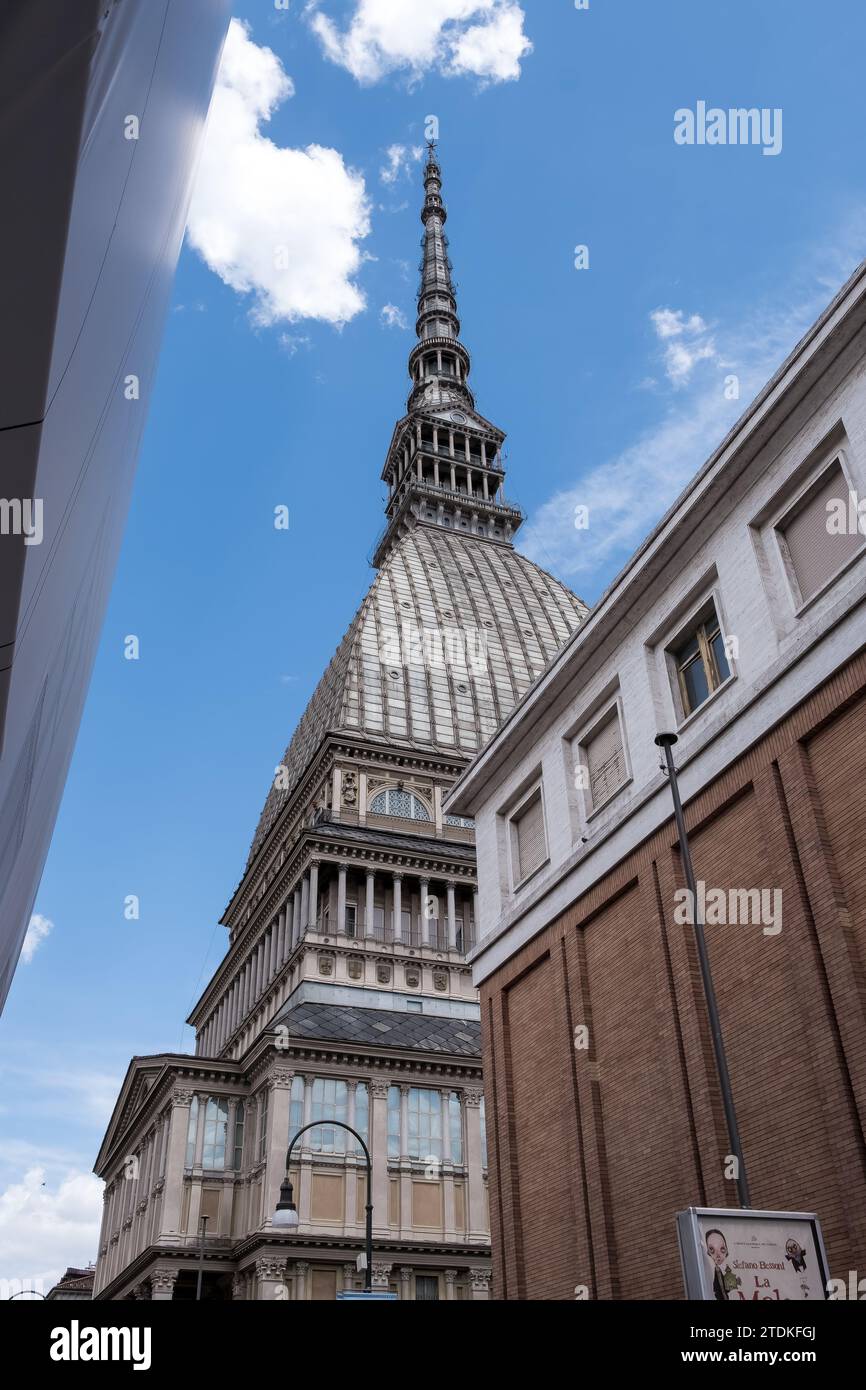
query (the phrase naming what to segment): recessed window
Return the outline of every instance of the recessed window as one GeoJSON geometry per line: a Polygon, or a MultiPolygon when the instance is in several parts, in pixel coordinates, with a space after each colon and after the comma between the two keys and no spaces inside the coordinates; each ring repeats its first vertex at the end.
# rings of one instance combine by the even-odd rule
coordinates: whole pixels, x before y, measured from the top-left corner
{"type": "Polygon", "coordinates": [[[370,813],[424,821],[431,821],[430,812],[421,799],[411,793],[396,789],[390,789],[375,796],[370,806],[370,813]]]}
{"type": "Polygon", "coordinates": [[[583,750],[589,782],[590,797],[593,809],[599,807],[611,798],[627,779],[627,771],[618,706],[614,706],[593,731],[583,746],[583,750]]]}
{"type": "Polygon", "coordinates": [[[417,1275],[415,1279],[415,1301],[439,1301],[439,1284],[438,1277],[417,1275]]]}
{"type": "Polygon", "coordinates": [[[511,818],[510,824],[512,847],[513,878],[515,884],[521,883],[539,868],[546,860],[547,854],[542,796],[540,786],[511,818]]]}
{"type": "Polygon", "coordinates": [[[818,592],[864,547],[864,537],[857,522],[857,508],[850,505],[851,489],[838,460],[822,476],[815,487],[811,488],[775,527],[797,607],[805,603],[818,592]]]}
{"type": "Polygon", "coordinates": [[[704,612],[701,619],[695,622],[671,650],[671,655],[674,661],[684,716],[688,716],[701,706],[722,683],[729,678],[731,673],[719,621],[712,602],[704,612]]]}

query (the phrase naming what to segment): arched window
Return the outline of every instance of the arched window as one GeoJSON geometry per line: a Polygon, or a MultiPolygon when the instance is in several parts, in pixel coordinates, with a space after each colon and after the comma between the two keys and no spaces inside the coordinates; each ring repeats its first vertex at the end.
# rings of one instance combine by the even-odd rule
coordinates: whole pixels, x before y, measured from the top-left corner
{"type": "Polygon", "coordinates": [[[411,793],[394,788],[381,792],[375,796],[370,806],[370,813],[375,814],[394,816],[422,821],[429,821],[433,818],[422,800],[411,793]]]}

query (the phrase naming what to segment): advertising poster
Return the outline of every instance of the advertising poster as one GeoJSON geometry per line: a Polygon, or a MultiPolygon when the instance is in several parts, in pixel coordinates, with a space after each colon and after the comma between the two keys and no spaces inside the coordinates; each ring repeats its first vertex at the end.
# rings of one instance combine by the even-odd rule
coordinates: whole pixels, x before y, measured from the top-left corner
{"type": "Polygon", "coordinates": [[[826,1298],[827,1270],[819,1223],[815,1214],[692,1208],[676,1217],[688,1297],[719,1302],[772,1301],[822,1301],[826,1298]]]}

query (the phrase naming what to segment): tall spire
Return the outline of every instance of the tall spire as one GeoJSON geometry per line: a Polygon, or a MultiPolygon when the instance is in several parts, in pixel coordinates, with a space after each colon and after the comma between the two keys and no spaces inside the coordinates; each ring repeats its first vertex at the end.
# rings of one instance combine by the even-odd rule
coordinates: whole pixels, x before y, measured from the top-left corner
{"type": "Polygon", "coordinates": [[[523,519],[520,509],[504,499],[503,431],[479,414],[468,381],[471,368],[470,354],[460,340],[460,321],[444,226],[448,216],[442,197],[442,177],[435,142],[429,142],[424,172],[423,234],[416,325],[417,342],[409,354],[408,369],[412,383],[405,416],[396,426],[381,478],[388,484],[387,523],[373,554],[373,565],[380,566],[394,542],[416,525],[432,526],[508,545],[523,519]]]}
{"type": "Polygon", "coordinates": [[[446,392],[448,401],[463,400],[470,408],[474,408],[474,399],[467,383],[471,364],[469,354],[459,341],[460,327],[447,238],[444,231],[447,213],[442,196],[442,176],[434,142],[430,140],[424,171],[425,198],[421,213],[423,226],[421,276],[418,294],[416,333],[419,341],[409,357],[409,372],[415,384],[409,399],[409,409],[414,408],[424,397],[431,398],[437,390],[446,392]],[[423,364],[425,369],[419,376],[418,367],[423,364]]]}

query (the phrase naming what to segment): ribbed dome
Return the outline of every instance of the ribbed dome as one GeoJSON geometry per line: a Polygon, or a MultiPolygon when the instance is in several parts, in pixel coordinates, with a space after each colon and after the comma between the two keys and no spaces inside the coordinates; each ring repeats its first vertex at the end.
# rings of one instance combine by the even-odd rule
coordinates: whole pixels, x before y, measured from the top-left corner
{"type": "Polygon", "coordinates": [[[282,761],[288,770],[287,789],[271,788],[249,853],[252,859],[328,730],[356,731],[366,738],[417,750],[432,749],[472,756],[480,750],[589,610],[563,585],[511,547],[421,523],[394,544],[311,699],[282,761]]]}

